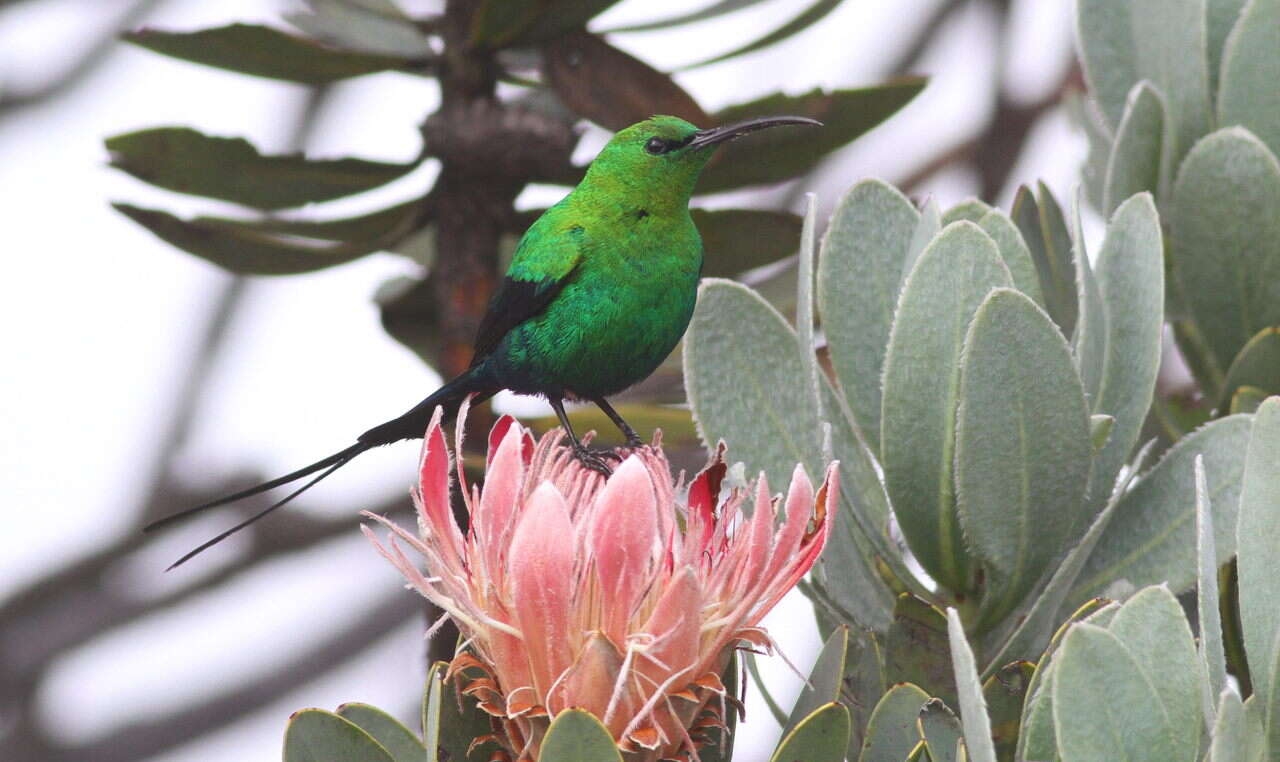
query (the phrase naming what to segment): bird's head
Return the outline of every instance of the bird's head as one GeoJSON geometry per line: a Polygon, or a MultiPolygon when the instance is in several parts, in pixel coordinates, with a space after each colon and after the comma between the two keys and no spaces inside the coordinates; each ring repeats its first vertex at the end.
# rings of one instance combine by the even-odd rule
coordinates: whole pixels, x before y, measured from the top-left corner
{"type": "Polygon", "coordinates": [[[594,185],[621,186],[648,193],[668,193],[686,202],[701,171],[720,145],[757,130],[788,125],[822,126],[820,122],[805,117],[785,116],[758,118],[703,130],[682,119],[671,116],[655,116],[617,132],[596,158],[587,173],[586,182],[594,185]]]}

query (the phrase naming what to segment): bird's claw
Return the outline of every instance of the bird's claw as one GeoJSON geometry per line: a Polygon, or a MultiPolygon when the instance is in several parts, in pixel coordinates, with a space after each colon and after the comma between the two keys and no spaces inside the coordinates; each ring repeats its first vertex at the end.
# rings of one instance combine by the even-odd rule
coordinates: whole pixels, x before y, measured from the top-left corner
{"type": "Polygon", "coordinates": [[[621,457],[611,451],[596,452],[584,446],[578,445],[573,448],[573,453],[576,459],[586,467],[599,473],[606,477],[612,475],[612,467],[605,461],[604,457],[616,457],[621,461],[621,457]]]}

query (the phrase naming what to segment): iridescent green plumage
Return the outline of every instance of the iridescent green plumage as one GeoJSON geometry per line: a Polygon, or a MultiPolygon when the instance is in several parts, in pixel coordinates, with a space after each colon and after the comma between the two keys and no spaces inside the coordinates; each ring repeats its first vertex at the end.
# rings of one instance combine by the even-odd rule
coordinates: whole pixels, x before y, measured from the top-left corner
{"type": "Polygon", "coordinates": [[[579,186],[534,222],[521,240],[504,281],[495,294],[479,329],[471,367],[401,416],[364,432],[353,446],[285,476],[153,523],[149,529],[199,510],[231,502],[320,472],[318,476],[283,500],[181,558],[178,564],[283,504],[364,451],[390,442],[421,437],[437,407],[450,419],[468,394],[484,399],[503,389],[546,397],[555,410],[581,461],[607,473],[605,461],[581,445],[564,414],[564,399],[594,401],[620,427],[632,447],[642,441],[604,399],[647,377],[668,356],[683,334],[692,315],[703,254],[700,237],[687,208],[698,177],[719,144],[758,129],[789,124],[818,124],[796,116],[761,119],[704,131],[676,117],[657,116],[618,132],[595,159],[579,186]]]}

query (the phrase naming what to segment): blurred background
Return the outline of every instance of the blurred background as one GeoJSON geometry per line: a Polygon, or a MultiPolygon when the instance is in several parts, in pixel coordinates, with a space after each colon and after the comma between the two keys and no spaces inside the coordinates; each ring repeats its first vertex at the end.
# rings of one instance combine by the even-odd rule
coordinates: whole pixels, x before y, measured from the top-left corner
{"type": "MultiPolygon", "coordinates": [[[[161,191],[109,166],[104,138],[154,126],[191,126],[208,135],[247,137],[260,151],[407,163],[420,157],[423,121],[441,104],[436,80],[404,72],[373,73],[316,87],[242,75],[167,57],[118,40],[120,31],[145,27],[186,32],[239,22],[290,29],[282,14],[309,7],[280,0],[0,0],[0,245],[7,273],[0,281],[0,492],[6,527],[0,534],[0,760],[265,760],[278,758],[285,721],[294,709],[363,700],[414,723],[425,664],[422,607],[355,529],[358,510],[404,511],[418,445],[409,442],[366,455],[283,512],[173,572],[162,570],[182,553],[235,522],[225,511],[150,537],[138,531],[146,521],[327,455],[369,426],[395,416],[435,388],[440,376],[412,349],[388,334],[388,308],[430,261],[429,244],[412,241],[344,264],[290,277],[244,277],[177,249],[111,208],[114,200],[189,215],[241,215],[242,205],[161,191]]],[[[1062,100],[1080,81],[1073,55],[1070,0],[700,0],[620,0],[588,23],[613,46],[672,76],[708,113],[775,93],[870,86],[907,73],[930,77],[924,91],[886,122],[788,182],[703,196],[701,207],[801,210],[804,192],[816,193],[823,221],[845,188],[864,176],[882,176],[918,201],[934,196],[944,207],[974,195],[1008,208],[1017,185],[1043,179],[1059,199],[1072,196],[1087,146],[1062,100]],[[647,30],[624,30],[707,8],[724,11],[699,21],[647,30]],[[715,63],[691,66],[781,29],[778,41],[715,63]]],[[[423,196],[441,169],[430,157],[381,188],[301,209],[300,219],[348,217],[423,196]]],[[[793,596],[765,622],[802,672],[814,656],[817,638],[808,601],[793,596]]],[[[750,697],[735,759],[765,760],[779,727],[750,697]]],[[[610,134],[600,126],[578,120],[572,160],[584,165],[610,134]]],[[[565,187],[534,182],[518,190],[516,209],[541,209],[564,195],[565,187]]],[[[550,412],[539,400],[499,397],[496,409],[536,418],[550,412]]],[[[741,275],[788,294],[785,263],[741,275]]],[[[764,670],[786,699],[800,681],[776,658],[764,670]]],[[[439,2],[400,0],[414,19],[440,12],[439,2]]],[[[659,402],[679,401],[678,371],[674,388],[656,389],[659,402]]]]}

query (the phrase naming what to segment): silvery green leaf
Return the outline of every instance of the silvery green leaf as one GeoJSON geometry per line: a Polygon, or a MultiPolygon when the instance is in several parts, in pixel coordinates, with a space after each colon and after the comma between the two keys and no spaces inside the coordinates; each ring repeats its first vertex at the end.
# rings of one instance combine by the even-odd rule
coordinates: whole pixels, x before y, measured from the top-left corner
{"type": "Polygon", "coordinates": [[[1252,387],[1260,391],[1275,394],[1280,393],[1280,327],[1270,326],[1261,330],[1248,341],[1235,358],[1228,369],[1223,387],[1223,393],[1218,404],[1219,410],[1225,409],[1229,404],[1232,397],[1243,387],[1252,387]]]}
{"type": "Polygon", "coordinates": [[[1070,122],[1084,132],[1088,146],[1088,150],[1080,171],[1085,195],[1090,205],[1096,209],[1104,209],[1104,185],[1113,139],[1111,132],[1104,123],[1098,103],[1079,92],[1068,92],[1063,99],[1063,106],[1070,122]]]}
{"type": "Polygon", "coordinates": [[[1268,145],[1274,155],[1280,155],[1280,87],[1276,87],[1280,77],[1280,0],[1250,0],[1226,42],[1223,55],[1218,103],[1219,123],[1224,126],[1239,125],[1246,128],[1268,145]]]}
{"type": "Polygon", "coordinates": [[[1084,532],[1092,518],[1084,499],[1091,451],[1088,411],[1069,346],[1047,315],[1023,294],[1008,288],[993,290],[973,316],[964,345],[956,429],[955,478],[959,515],[970,549],[986,563],[986,587],[976,628],[980,632],[1005,617],[1037,583],[1056,558],[1084,532]]]}
{"type": "Polygon", "coordinates": [[[1210,70],[1211,92],[1219,92],[1220,80],[1225,46],[1229,35],[1239,19],[1247,0],[1207,0],[1207,36],[1210,70]]]}
{"type": "Polygon", "coordinates": [[[930,762],[957,762],[956,750],[963,736],[961,723],[952,710],[940,699],[932,698],[921,708],[918,720],[919,729],[927,750],[930,762]]]}
{"type": "Polygon", "coordinates": [[[1014,759],[1025,760],[1048,761],[1057,759],[1057,744],[1053,716],[1052,688],[1055,663],[1045,656],[1038,667],[1034,679],[1034,683],[1028,693],[1019,731],[1017,751],[1014,759]]]}
{"type": "Polygon", "coordinates": [[[419,58],[433,56],[434,50],[430,40],[394,4],[383,2],[353,2],[349,0],[307,0],[308,11],[286,13],[285,18],[294,26],[319,40],[332,42],[343,48],[373,54],[419,58]]]}
{"type": "Polygon", "coordinates": [[[1085,244],[1077,195],[1073,210],[1072,259],[1075,270],[1078,295],[1078,317],[1071,340],[1084,391],[1091,409],[1100,392],[1108,360],[1109,325],[1107,305],[1090,261],[1085,244]]]}
{"type": "Polygon", "coordinates": [[[1107,629],[1122,641],[1145,678],[1155,691],[1173,728],[1169,738],[1181,753],[1192,750],[1191,759],[1195,758],[1194,750],[1198,749],[1203,726],[1202,701],[1202,676],[1192,633],[1181,606],[1165,586],[1152,586],[1139,591],[1116,612],[1107,629]]]}
{"type": "Polygon", "coordinates": [[[1211,129],[1213,118],[1209,89],[1209,76],[1205,0],[1130,0],[1131,20],[1138,78],[1150,80],[1167,99],[1166,117],[1168,121],[1172,147],[1169,153],[1175,163],[1187,152],[1196,141],[1211,129]]]}
{"type": "Polygon", "coordinates": [[[997,244],[1001,257],[1010,271],[1015,288],[1030,297],[1040,306],[1044,307],[1044,298],[1040,287],[1035,265],[1028,247],[1017,227],[1005,213],[998,209],[992,209],[976,222],[997,244]]]}
{"type": "Polygon", "coordinates": [[[1117,130],[1106,172],[1103,214],[1111,216],[1123,201],[1140,192],[1163,193],[1162,172],[1162,159],[1165,106],[1163,96],[1147,80],[1136,83],[1128,97],[1125,111],[1117,130]]]}
{"type": "Polygon", "coordinates": [[[1108,127],[1114,131],[1121,122],[1127,96],[1134,83],[1139,79],[1129,1],[1125,0],[1079,0],[1077,8],[1077,37],[1082,65],[1089,88],[1100,107],[1108,127]]]}
{"type": "Polygon", "coordinates": [[[948,631],[952,663],[954,668],[965,740],[969,758],[977,762],[997,762],[992,738],[991,727],[973,653],[966,639],[963,626],[955,609],[947,608],[948,631]]]}
{"type": "Polygon", "coordinates": [[[1254,691],[1268,706],[1266,725],[1269,742],[1274,744],[1280,730],[1272,719],[1279,703],[1275,697],[1280,686],[1274,672],[1280,651],[1280,591],[1275,582],[1276,549],[1280,546],[1280,404],[1280,397],[1271,397],[1256,412],[1245,461],[1239,511],[1238,536],[1239,605],[1244,644],[1254,691]]]}
{"type": "Polygon", "coordinates": [[[1213,516],[1202,455],[1197,455],[1194,464],[1196,504],[1197,563],[1197,609],[1200,632],[1199,651],[1203,668],[1206,676],[1204,706],[1207,725],[1212,727],[1215,717],[1215,700],[1226,684],[1226,666],[1219,606],[1218,573],[1217,553],[1215,549],[1213,516]]]}
{"type": "Polygon", "coordinates": [[[850,635],[848,626],[838,626],[827,640],[814,663],[803,689],[793,705],[789,718],[783,730],[783,736],[789,733],[813,712],[829,703],[840,699],[841,681],[845,672],[845,662],[850,635]]]}
{"type": "Polygon", "coordinates": [[[1120,506],[1074,586],[1068,601],[1080,602],[1099,595],[1118,598],[1149,584],[1167,583],[1174,592],[1188,589],[1195,582],[1197,563],[1195,552],[1195,501],[1193,465],[1196,455],[1204,455],[1210,497],[1214,510],[1217,563],[1224,563],[1233,553],[1242,464],[1240,455],[1248,439],[1251,422],[1248,416],[1233,416],[1216,420],[1179,440],[1153,469],[1120,498],[1120,506]]]}
{"type": "Polygon", "coordinates": [[[392,757],[395,762],[427,762],[426,751],[423,744],[414,733],[393,717],[382,710],[364,703],[354,702],[340,706],[337,714],[350,722],[354,723],[376,740],[392,757]]]}
{"type": "Polygon", "coordinates": [[[851,720],[848,708],[840,703],[831,702],[824,705],[803,719],[797,726],[786,733],[769,762],[791,762],[795,760],[809,760],[813,762],[843,762],[851,731],[851,720]]]}
{"type": "Polygon", "coordinates": [[[1116,419],[1108,443],[1093,461],[1090,477],[1090,500],[1094,511],[1100,510],[1120,470],[1133,451],[1150,408],[1160,364],[1164,293],[1164,262],[1161,226],[1152,197],[1141,193],[1122,203],[1108,224],[1106,237],[1098,254],[1094,274],[1106,308],[1106,334],[1104,362],[1091,403],[1091,413],[1111,415],[1116,419]]]}
{"type": "Polygon", "coordinates": [[[1016,195],[1011,215],[1031,253],[1047,311],[1067,338],[1073,335],[1077,319],[1078,307],[1076,279],[1071,257],[1072,239],[1060,207],[1047,187],[1039,182],[1035,195],[1027,186],[1020,187],[1016,195]]]}
{"type": "Polygon", "coordinates": [[[879,451],[882,368],[909,247],[921,216],[901,192],[878,180],[867,180],[854,185],[839,202],[824,238],[818,265],[817,299],[834,371],[858,425],[872,450],[879,451]]]}
{"type": "Polygon", "coordinates": [[[1095,625],[1080,622],[1071,628],[1054,660],[1056,665],[1052,683],[1053,718],[1056,729],[1058,752],[1064,760],[1092,760],[1123,759],[1132,762],[1169,762],[1195,759],[1197,748],[1179,748],[1173,743],[1177,735],[1172,720],[1165,711],[1156,688],[1148,681],[1133,653],[1116,634],[1095,625]]]}
{"type": "Polygon", "coordinates": [[[1011,278],[992,239],[973,223],[959,222],[945,228],[924,251],[904,284],[891,332],[884,373],[881,444],[886,488],[904,536],[920,563],[931,576],[952,590],[965,590],[972,584],[970,565],[955,510],[954,465],[955,426],[960,376],[960,355],[969,320],[992,288],[1013,286],[1011,278]]]}
{"type": "Polygon", "coordinates": [[[1171,218],[1172,268],[1182,287],[1183,296],[1211,354],[1204,358],[1209,376],[1207,392],[1212,398],[1222,383],[1225,370],[1248,340],[1262,328],[1280,323],[1280,163],[1261,141],[1241,127],[1230,127],[1215,132],[1198,143],[1183,162],[1174,189],[1171,218]]]}
{"type": "Polygon", "coordinates": [[[867,726],[866,735],[858,762],[902,762],[921,740],[917,724],[917,717],[922,707],[930,699],[929,695],[912,683],[901,683],[894,686],[880,698],[873,711],[867,726]]]}
{"type": "Polygon", "coordinates": [[[991,207],[984,202],[976,198],[969,198],[948,209],[942,216],[941,223],[944,227],[952,223],[960,221],[968,221],[977,224],[987,213],[991,211],[991,207]]]}
{"type": "Polygon", "coordinates": [[[290,717],[285,736],[283,755],[284,762],[327,762],[338,759],[354,762],[394,762],[390,753],[371,736],[355,724],[333,713],[318,709],[305,709],[295,713],[290,717]]]}
{"type": "Polygon", "coordinates": [[[919,219],[910,239],[902,273],[904,278],[913,268],[926,247],[940,231],[942,227],[941,220],[942,213],[940,207],[934,198],[930,197],[922,207],[919,219]]]}
{"type": "Polygon", "coordinates": [[[1069,551],[1025,613],[1019,613],[1018,624],[998,648],[993,647],[994,657],[990,658],[983,670],[984,677],[992,675],[999,666],[1018,659],[1033,659],[1039,657],[1053,635],[1060,618],[1058,614],[1072,587],[1098,541],[1110,523],[1122,496],[1126,494],[1135,474],[1140,472],[1154,443],[1153,439],[1137,453],[1126,477],[1118,480],[1105,507],[1094,519],[1088,530],[1076,546],[1069,551]]]}
{"type": "Polygon", "coordinates": [[[1253,723],[1235,690],[1227,686],[1220,694],[1218,700],[1218,712],[1213,731],[1207,762],[1261,762],[1264,739],[1261,727],[1253,723]]]}

